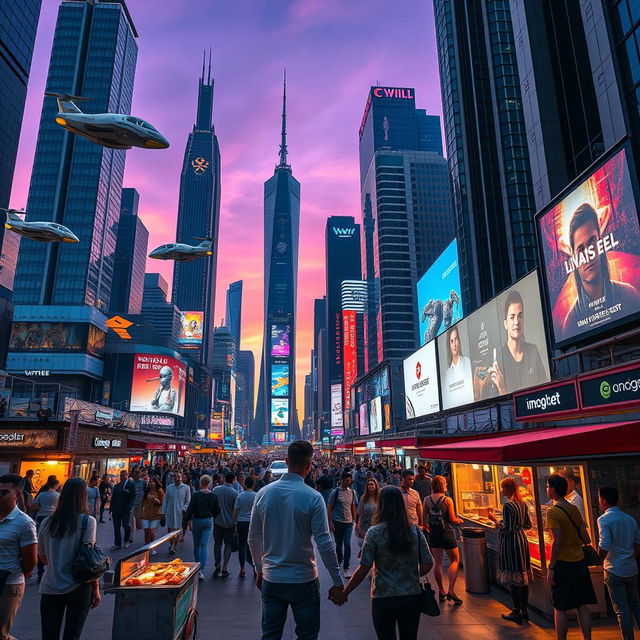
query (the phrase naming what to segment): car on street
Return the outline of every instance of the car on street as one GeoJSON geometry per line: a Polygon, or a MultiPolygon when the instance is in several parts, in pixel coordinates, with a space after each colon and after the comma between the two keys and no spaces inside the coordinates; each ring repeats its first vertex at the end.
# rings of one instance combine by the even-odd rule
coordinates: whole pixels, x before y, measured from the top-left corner
{"type": "Polygon", "coordinates": [[[288,466],[287,468],[287,463],[283,460],[276,460],[269,465],[268,470],[271,472],[274,479],[278,479],[287,472],[288,466]]]}

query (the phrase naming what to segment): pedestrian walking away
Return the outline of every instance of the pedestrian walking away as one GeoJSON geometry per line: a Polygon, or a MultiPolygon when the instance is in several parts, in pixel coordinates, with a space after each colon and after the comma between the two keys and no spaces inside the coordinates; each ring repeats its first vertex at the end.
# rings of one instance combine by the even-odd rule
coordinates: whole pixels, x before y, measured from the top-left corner
{"type": "MultiPolygon", "coordinates": [[[[40,489],[32,504],[32,510],[35,515],[36,529],[39,530],[40,525],[45,519],[54,513],[60,496],[59,491],[60,483],[55,475],[50,475],[45,483],[40,489]]],[[[39,557],[38,559],[37,568],[37,578],[40,583],[44,570],[44,565],[39,557]]]]}
{"type": "Polygon", "coordinates": [[[338,562],[344,566],[344,578],[350,578],[351,538],[356,517],[356,493],[351,489],[352,477],[351,472],[343,471],[340,477],[340,484],[331,492],[327,504],[327,511],[330,531],[334,534],[338,562]]]}
{"type": "Polygon", "coordinates": [[[224,480],[224,484],[217,487],[213,490],[218,499],[220,511],[214,521],[214,557],[215,567],[212,578],[222,577],[224,578],[229,576],[228,563],[232,553],[232,547],[234,531],[233,522],[233,511],[238,493],[234,487],[236,480],[236,474],[229,470],[225,475],[224,480]],[[224,556],[222,555],[223,547],[224,543],[224,556]]]}
{"type": "Polygon", "coordinates": [[[419,465],[417,469],[419,474],[415,478],[413,485],[413,489],[417,491],[420,497],[421,504],[423,504],[425,499],[431,494],[431,478],[427,474],[427,468],[423,465],[419,465]]]}
{"type": "Polygon", "coordinates": [[[112,488],[112,484],[108,475],[105,473],[102,477],[101,481],[99,485],[100,499],[100,517],[99,522],[102,523],[104,522],[104,517],[103,519],[105,509],[110,499],[112,488]]]}
{"type": "Polygon", "coordinates": [[[91,478],[87,489],[88,501],[90,515],[92,515],[97,521],[98,517],[98,511],[101,507],[100,500],[100,492],[98,488],[98,476],[93,475],[91,478]]]}
{"type": "Polygon", "coordinates": [[[286,459],[288,470],[279,480],[263,488],[256,497],[249,528],[249,543],[256,570],[256,586],[262,591],[262,640],[281,640],[288,610],[291,606],[296,626],[296,634],[300,640],[317,640],[320,632],[320,590],[313,543],[314,540],[324,565],[330,574],[333,584],[328,595],[337,605],[344,602],[344,591],[336,554],[330,535],[325,504],[320,494],[303,482],[310,470],[313,457],[313,446],[305,441],[296,441],[289,445],[286,459]]]}
{"type": "Polygon", "coordinates": [[[333,478],[329,474],[329,469],[325,467],[322,471],[321,475],[317,478],[316,483],[316,488],[322,496],[326,504],[331,493],[335,485],[333,478]]]}
{"type": "Polygon", "coordinates": [[[240,569],[239,577],[245,577],[245,563],[248,562],[253,568],[253,562],[248,544],[248,537],[251,515],[256,496],[254,489],[255,483],[255,477],[249,476],[245,479],[244,486],[244,491],[237,496],[234,506],[233,515],[233,521],[234,529],[238,535],[238,549],[240,569]]]}
{"type": "Polygon", "coordinates": [[[620,510],[618,506],[618,490],[611,487],[601,487],[598,492],[599,507],[604,512],[598,519],[600,557],[604,562],[604,578],[618,622],[623,640],[634,640],[634,619],[637,628],[640,629],[640,598],[638,586],[638,565],[635,558],[640,552],[640,528],[634,518],[620,510]]]}

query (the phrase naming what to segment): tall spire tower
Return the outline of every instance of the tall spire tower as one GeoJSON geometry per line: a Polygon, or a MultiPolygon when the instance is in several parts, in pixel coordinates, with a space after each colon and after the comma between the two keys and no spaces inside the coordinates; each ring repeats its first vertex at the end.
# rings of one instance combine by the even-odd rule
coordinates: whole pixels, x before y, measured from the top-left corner
{"type": "Polygon", "coordinates": [[[256,416],[252,437],[255,441],[261,441],[265,435],[274,444],[285,442],[290,435],[299,437],[299,430],[296,406],[296,377],[295,358],[297,325],[296,318],[300,201],[300,184],[294,177],[288,159],[286,120],[286,71],[284,76],[281,139],[278,163],[275,168],[274,175],[265,182],[264,189],[264,322],[263,345],[256,416]]]}

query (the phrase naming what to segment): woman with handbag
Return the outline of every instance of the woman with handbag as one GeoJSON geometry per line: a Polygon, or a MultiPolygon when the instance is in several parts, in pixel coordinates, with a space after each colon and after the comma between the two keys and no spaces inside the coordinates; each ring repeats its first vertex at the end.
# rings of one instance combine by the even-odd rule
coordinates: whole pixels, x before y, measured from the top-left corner
{"type": "Polygon", "coordinates": [[[373,568],[371,588],[373,622],[378,640],[396,640],[396,627],[399,634],[399,640],[416,640],[423,606],[423,592],[420,582],[420,576],[426,576],[432,566],[432,559],[426,539],[418,527],[409,524],[402,492],[397,487],[387,486],[380,490],[377,514],[365,537],[360,564],[344,590],[344,599],[356,589],[373,568]]]}
{"type": "Polygon", "coordinates": [[[94,545],[96,540],[96,520],[88,514],[87,485],[83,478],[70,478],[64,485],[55,512],[43,521],[39,529],[38,553],[46,568],[38,591],[42,594],[40,603],[42,640],[59,640],[64,617],[65,621],[63,640],[79,640],[90,608],[96,607],[101,599],[98,580],[80,583],[74,579],[74,562],[82,545],[87,544],[94,545]]]}
{"type": "Polygon", "coordinates": [[[357,523],[355,531],[359,546],[362,547],[366,534],[372,523],[378,508],[378,502],[380,490],[378,483],[374,478],[369,478],[366,483],[364,492],[360,500],[357,510],[357,523]]]}
{"type": "Polygon", "coordinates": [[[502,521],[498,521],[493,513],[489,512],[488,517],[498,528],[499,534],[498,557],[498,581],[512,592],[513,606],[511,613],[501,615],[503,619],[520,624],[529,620],[528,611],[528,602],[529,584],[532,580],[530,556],[528,542],[524,531],[532,528],[528,508],[520,493],[517,481],[512,476],[504,478],[501,483],[501,491],[506,501],[503,506],[502,521]]]}

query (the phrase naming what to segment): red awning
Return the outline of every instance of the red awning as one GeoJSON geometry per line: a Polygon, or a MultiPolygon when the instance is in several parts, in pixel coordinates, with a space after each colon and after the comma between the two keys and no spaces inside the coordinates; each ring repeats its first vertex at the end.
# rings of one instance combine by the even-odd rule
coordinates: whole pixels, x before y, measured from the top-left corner
{"type": "Polygon", "coordinates": [[[468,439],[420,448],[420,458],[458,462],[497,463],[583,457],[597,455],[628,453],[640,453],[640,422],[624,422],[606,424],[519,431],[490,437],[468,439]]]}

